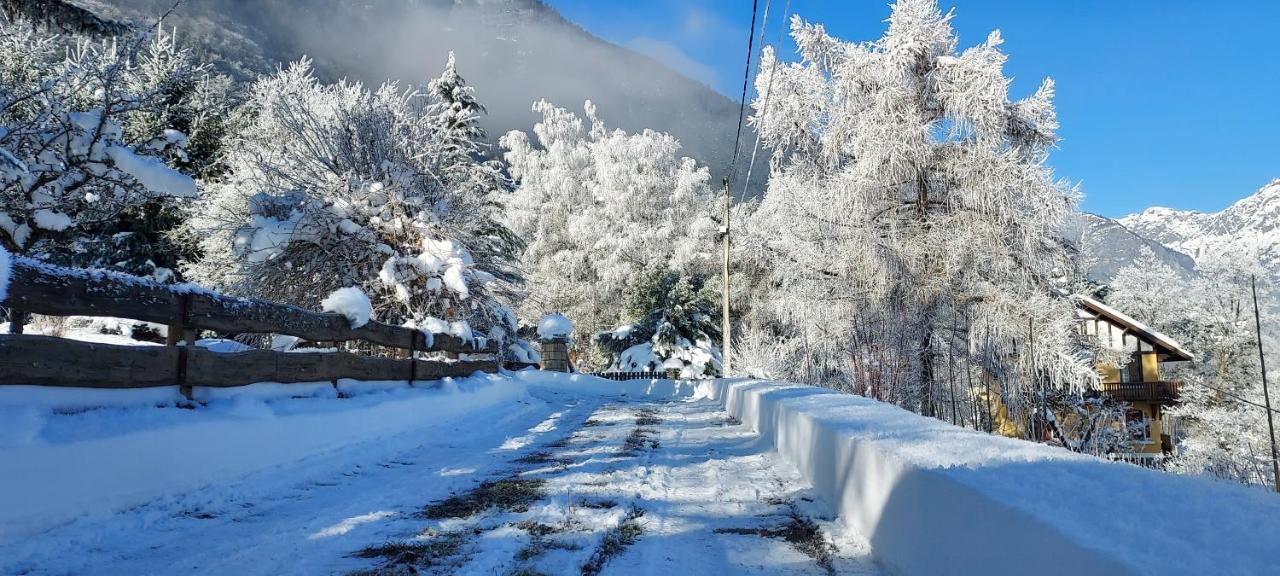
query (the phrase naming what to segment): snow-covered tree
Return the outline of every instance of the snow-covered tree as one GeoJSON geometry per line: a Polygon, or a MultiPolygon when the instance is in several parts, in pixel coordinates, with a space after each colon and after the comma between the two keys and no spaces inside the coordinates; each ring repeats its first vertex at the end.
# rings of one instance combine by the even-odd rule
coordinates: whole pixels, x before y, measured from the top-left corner
{"type": "Polygon", "coordinates": [[[1184,309],[1189,303],[1188,284],[1172,267],[1160,260],[1150,248],[1144,246],[1133,263],[1118,270],[1110,284],[1110,291],[1107,297],[1107,303],[1130,315],[1154,326],[1166,326],[1180,318],[1185,318],[1189,311],[1184,309]]]}
{"type": "Polygon", "coordinates": [[[249,120],[227,151],[225,179],[212,186],[194,211],[186,233],[198,243],[204,257],[187,268],[193,277],[228,291],[311,307],[339,287],[360,287],[370,297],[374,316],[383,321],[414,324],[430,331],[501,338],[515,334],[515,318],[508,306],[516,296],[520,277],[512,262],[516,247],[512,236],[498,221],[497,196],[506,192],[500,166],[484,158],[477,113],[480,109],[452,67],[424,93],[389,83],[373,90],[351,83],[323,84],[313,76],[309,62],[304,60],[254,84],[247,97],[249,120]]]}
{"type": "MultiPolygon", "coordinates": [[[[1273,486],[1269,439],[1263,397],[1257,339],[1250,287],[1250,275],[1266,278],[1256,259],[1246,257],[1222,258],[1202,263],[1195,278],[1184,280],[1161,271],[1157,263],[1145,256],[1119,271],[1110,286],[1108,302],[1123,307],[1136,318],[1173,337],[1196,354],[1196,362],[1176,369],[1171,375],[1184,381],[1178,404],[1169,410],[1176,424],[1172,431],[1178,448],[1169,468],[1186,473],[1203,474],[1248,484],[1273,486]]],[[[1275,339],[1264,336],[1264,348],[1277,350],[1275,339]]],[[[1261,311],[1264,325],[1275,325],[1265,308],[1261,311]]],[[[1261,299],[1268,300],[1268,285],[1260,283],[1261,299]]]]}
{"type": "Polygon", "coordinates": [[[506,223],[528,243],[521,260],[528,275],[528,296],[520,315],[532,319],[557,310],[569,316],[582,333],[591,334],[615,327],[622,320],[624,292],[645,276],[670,271],[696,276],[704,272],[714,254],[716,226],[710,217],[713,199],[707,170],[688,158],[678,157],[679,143],[669,135],[647,130],[637,134],[607,130],[589,101],[586,105],[586,123],[574,114],[542,100],[533,106],[543,119],[534,126],[535,143],[524,132],[511,132],[502,139],[511,172],[520,184],[506,202],[506,223]]]}
{"type": "MultiPolygon", "coordinates": [[[[142,81],[142,75],[152,70],[157,55],[171,50],[171,45],[156,51],[158,40],[136,37],[107,41],[74,40],[69,47],[58,38],[38,35],[19,23],[0,22],[0,184],[0,243],[13,252],[48,254],[60,250],[71,250],[78,237],[116,222],[122,215],[146,203],[196,196],[194,179],[168,166],[164,159],[185,155],[186,135],[173,127],[154,124],[151,130],[135,129],[134,118],[163,108],[162,92],[142,81]]],[[[168,68],[166,78],[189,72],[191,63],[168,68]]]]}
{"type": "Polygon", "coordinates": [[[610,357],[608,371],[654,371],[671,370],[679,372],[682,378],[714,377],[721,374],[719,310],[715,292],[708,289],[700,277],[683,276],[677,272],[659,271],[639,277],[625,292],[625,303],[622,320],[627,323],[614,329],[596,334],[597,345],[610,357]]]}
{"type": "Polygon", "coordinates": [[[980,369],[1002,380],[1006,404],[1017,411],[1042,404],[1049,388],[1080,389],[1097,378],[1086,357],[1078,353],[1072,303],[1054,288],[1070,257],[1059,236],[1062,222],[1074,211],[1079,194],[1055,179],[1046,162],[1058,126],[1052,101],[1055,86],[1047,79],[1031,97],[1010,101],[999,32],[993,32],[983,43],[960,52],[949,14],[942,14],[934,0],[900,0],[893,4],[887,33],[876,42],[852,43],[830,36],[822,26],[794,18],[791,31],[802,59],[785,65],[766,49],[757,80],[758,97],[751,121],[774,152],[768,193],[746,228],[770,264],[776,288],[767,306],[781,336],[805,337],[820,369],[847,374],[849,387],[932,414],[937,412],[944,394],[953,401],[960,396],[961,370],[980,369]]]}

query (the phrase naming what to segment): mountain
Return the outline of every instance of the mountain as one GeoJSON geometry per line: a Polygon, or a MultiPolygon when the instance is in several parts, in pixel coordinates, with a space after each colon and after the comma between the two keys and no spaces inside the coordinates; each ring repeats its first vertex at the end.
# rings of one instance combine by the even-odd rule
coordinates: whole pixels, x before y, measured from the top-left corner
{"type": "Polygon", "coordinates": [[[1088,277],[1091,281],[1103,284],[1109,283],[1120,269],[1134,262],[1145,248],[1149,249],[1163,262],[1186,277],[1195,275],[1195,261],[1189,256],[1136,233],[1117,221],[1091,213],[1082,213],[1064,229],[1064,237],[1077,248],[1084,259],[1088,277]]]}
{"type": "Polygon", "coordinates": [[[1149,208],[1141,213],[1127,216],[1118,221],[1137,234],[1156,241],[1188,255],[1198,263],[1203,263],[1226,255],[1256,257],[1272,275],[1273,279],[1280,280],[1280,178],[1264,186],[1260,190],[1219,212],[1208,213],[1157,207],[1149,208]]]}
{"type": "MultiPolygon", "coordinates": [[[[420,85],[442,71],[448,52],[455,51],[460,72],[477,90],[477,96],[490,112],[484,121],[493,141],[511,129],[529,130],[537,119],[530,109],[535,100],[544,99],[581,114],[584,101],[593,100],[607,126],[635,132],[647,128],[671,133],[681,140],[685,153],[710,167],[717,183],[730,160],[737,123],[737,102],[649,58],[600,39],[562,17],[555,9],[537,0],[188,0],[163,21],[219,68],[238,80],[247,80],[305,56],[312,58],[318,77],[330,81],[346,78],[374,85],[390,79],[420,85]]],[[[102,17],[151,25],[174,4],[175,0],[71,0],[102,17]]],[[[752,180],[761,188],[765,170],[759,170],[752,180]]]]}

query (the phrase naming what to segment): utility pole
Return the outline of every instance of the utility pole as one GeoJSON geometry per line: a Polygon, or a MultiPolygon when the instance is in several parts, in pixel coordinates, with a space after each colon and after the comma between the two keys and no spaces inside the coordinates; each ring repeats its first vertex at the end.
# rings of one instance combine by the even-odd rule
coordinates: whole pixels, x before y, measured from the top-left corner
{"type": "Polygon", "coordinates": [[[1269,396],[1268,383],[1265,360],[1263,349],[1262,334],[1256,286],[1256,275],[1251,275],[1251,288],[1254,307],[1258,350],[1261,367],[1264,402],[1267,413],[1267,417],[1273,469],[1273,477],[1276,491],[1280,494],[1280,453],[1277,449],[1277,444],[1274,426],[1274,417],[1269,396]]]}
{"type": "Polygon", "coordinates": [[[730,226],[731,198],[728,174],[723,178],[724,202],[723,246],[722,265],[722,375],[727,377],[730,373],[731,363],[730,280],[729,260],[730,256],[730,226]]]}

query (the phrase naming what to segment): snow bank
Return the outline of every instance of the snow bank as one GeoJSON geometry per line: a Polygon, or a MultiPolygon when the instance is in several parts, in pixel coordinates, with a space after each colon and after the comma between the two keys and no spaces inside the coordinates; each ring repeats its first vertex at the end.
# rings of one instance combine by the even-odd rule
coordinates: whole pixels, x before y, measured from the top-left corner
{"type": "Polygon", "coordinates": [[[369,323],[372,314],[371,303],[367,295],[358,287],[344,287],[334,291],[321,302],[322,310],[326,312],[333,312],[347,317],[352,328],[359,328],[369,323]]]}
{"type": "Polygon", "coordinates": [[[703,387],[693,382],[663,379],[615,381],[584,374],[574,374],[527,369],[509,374],[530,387],[547,389],[561,392],[579,394],[585,393],[600,395],[664,400],[683,399],[708,396],[703,387]]]}
{"type": "Polygon", "coordinates": [[[196,395],[209,403],[194,410],[173,407],[180,397],[174,387],[132,391],[0,387],[0,513],[0,542],[24,537],[83,516],[99,516],[221,482],[233,481],[253,472],[286,465],[346,447],[447,424],[498,405],[527,399],[525,384],[509,375],[477,375],[469,378],[443,381],[432,387],[409,387],[406,382],[369,383],[340,381],[341,400],[331,386],[262,384],[226,390],[196,389],[196,395]]]}
{"type": "Polygon", "coordinates": [[[572,322],[566,317],[558,313],[553,313],[545,316],[538,322],[537,331],[539,338],[545,340],[559,338],[568,338],[573,330],[572,322]]]}
{"type": "Polygon", "coordinates": [[[721,400],[729,412],[760,433],[786,459],[795,464],[846,523],[869,539],[876,556],[896,574],[1038,574],[1042,575],[1115,574],[1272,574],[1280,557],[1275,539],[1280,533],[1280,497],[1261,490],[1164,473],[1080,455],[1061,449],[967,430],[865,398],[807,386],[740,380],[719,380],[705,385],[699,392],[721,400]]]}

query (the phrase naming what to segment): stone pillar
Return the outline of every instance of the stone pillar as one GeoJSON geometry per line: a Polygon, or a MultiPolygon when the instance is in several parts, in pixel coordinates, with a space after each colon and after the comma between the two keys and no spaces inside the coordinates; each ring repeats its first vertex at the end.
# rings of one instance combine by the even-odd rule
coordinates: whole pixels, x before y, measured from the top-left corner
{"type": "Polygon", "coordinates": [[[542,369],[547,371],[570,372],[571,368],[568,349],[568,338],[550,338],[541,340],[542,369]]]}

